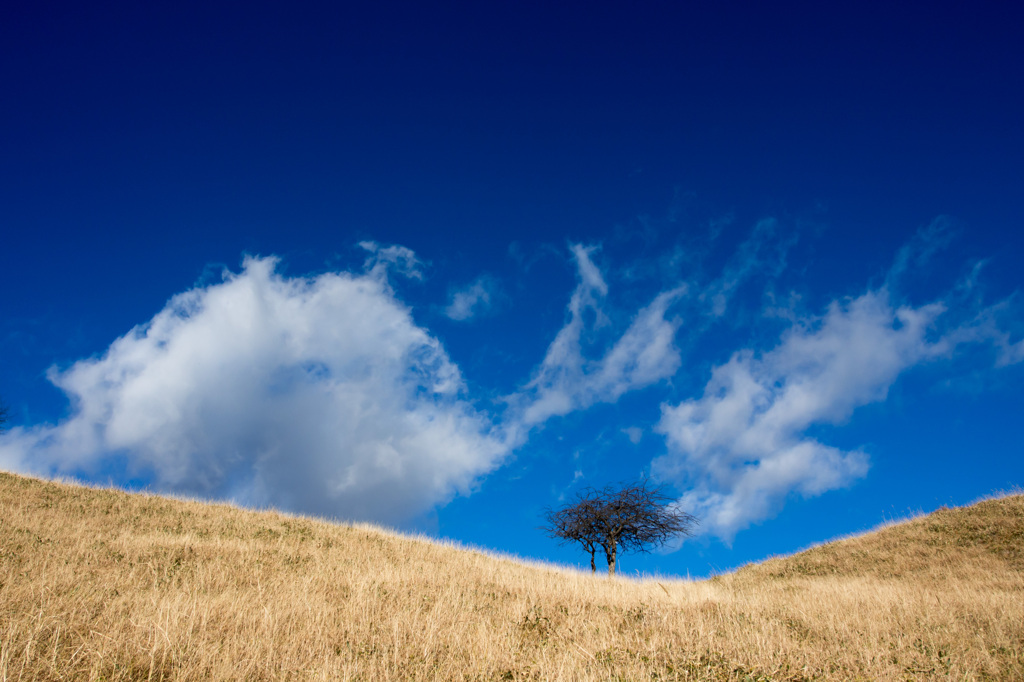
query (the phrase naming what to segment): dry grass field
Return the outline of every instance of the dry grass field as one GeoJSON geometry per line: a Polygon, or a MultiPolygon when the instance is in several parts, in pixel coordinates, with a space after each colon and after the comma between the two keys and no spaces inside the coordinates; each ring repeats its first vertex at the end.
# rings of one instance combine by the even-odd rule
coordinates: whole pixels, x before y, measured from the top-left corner
{"type": "Polygon", "coordinates": [[[703,581],[635,581],[522,563],[360,526],[337,525],[280,514],[53,483],[0,473],[0,680],[414,679],[461,680],[934,680],[1024,680],[1024,496],[1013,495],[923,517],[703,581]]]}

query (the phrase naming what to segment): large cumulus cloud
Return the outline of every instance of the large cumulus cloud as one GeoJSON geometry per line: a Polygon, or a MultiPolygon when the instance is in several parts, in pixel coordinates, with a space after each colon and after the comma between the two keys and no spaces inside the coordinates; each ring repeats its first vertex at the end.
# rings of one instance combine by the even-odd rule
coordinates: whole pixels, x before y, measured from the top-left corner
{"type": "Polygon", "coordinates": [[[307,278],[288,278],[276,273],[274,259],[247,258],[241,272],[174,297],[153,319],[115,341],[100,358],[79,361],[64,371],[51,370],[50,380],[70,396],[73,413],[60,424],[13,429],[0,440],[0,467],[37,473],[94,476],[117,461],[124,462],[129,474],[146,478],[155,489],[343,517],[397,522],[469,490],[475,478],[497,466],[507,450],[491,423],[464,398],[461,374],[437,340],[414,322],[408,309],[395,298],[388,283],[384,251],[375,250],[377,258],[364,274],[329,273],[307,278]]]}

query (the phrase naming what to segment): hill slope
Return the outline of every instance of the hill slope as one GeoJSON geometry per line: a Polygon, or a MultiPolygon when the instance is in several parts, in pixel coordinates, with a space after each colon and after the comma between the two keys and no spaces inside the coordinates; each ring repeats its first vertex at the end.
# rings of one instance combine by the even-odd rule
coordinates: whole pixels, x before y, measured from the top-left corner
{"type": "Polygon", "coordinates": [[[821,576],[835,575],[892,578],[925,578],[938,582],[955,576],[971,579],[979,577],[979,572],[995,576],[1008,575],[1012,578],[1024,571],[1024,495],[1017,494],[982,501],[968,507],[952,509],[944,507],[926,516],[885,527],[862,535],[820,545],[790,557],[773,559],[744,568],[740,572],[760,577],[821,576]]]}
{"type": "Polygon", "coordinates": [[[52,483],[0,473],[0,679],[568,679],[804,680],[809,679],[1024,679],[1024,568],[1021,561],[1024,497],[1014,496],[933,515],[700,582],[614,580],[548,567],[531,566],[361,526],[335,525],[297,517],[52,483]]]}

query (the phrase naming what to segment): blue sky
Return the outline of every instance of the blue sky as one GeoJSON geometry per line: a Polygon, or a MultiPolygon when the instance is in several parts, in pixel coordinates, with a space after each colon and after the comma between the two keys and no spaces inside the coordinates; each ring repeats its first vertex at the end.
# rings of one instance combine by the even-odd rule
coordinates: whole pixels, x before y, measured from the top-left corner
{"type": "Polygon", "coordinates": [[[527,557],[582,564],[584,556],[543,537],[540,514],[584,488],[651,475],[702,520],[698,536],[666,551],[623,560],[622,571],[705,575],[944,504],[958,504],[1024,482],[1019,416],[1024,410],[1024,306],[1020,268],[1024,214],[1024,63],[1011,16],[982,8],[661,3],[621,8],[492,3],[422,7],[384,2],[369,8],[176,3],[172,6],[18,6],[0,13],[0,279],[0,395],[11,408],[11,429],[0,438],[0,468],[378,522],[527,557]]]}

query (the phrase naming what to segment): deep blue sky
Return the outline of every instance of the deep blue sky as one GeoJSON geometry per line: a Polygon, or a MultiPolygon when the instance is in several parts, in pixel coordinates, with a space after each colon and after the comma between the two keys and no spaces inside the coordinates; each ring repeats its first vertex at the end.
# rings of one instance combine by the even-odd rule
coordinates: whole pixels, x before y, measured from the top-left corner
{"type": "Polygon", "coordinates": [[[1024,482],[1019,416],[1024,406],[1020,260],[1024,252],[1024,54],[1009,6],[667,3],[614,7],[480,3],[440,7],[377,3],[370,7],[231,4],[22,5],[0,9],[0,396],[11,406],[13,430],[0,440],[0,467],[377,520],[507,552],[573,563],[583,558],[538,533],[539,511],[582,488],[652,474],[706,519],[703,534],[672,553],[626,559],[623,569],[701,575],[871,526],[889,516],[954,503],[1024,482]],[[244,315],[250,285],[264,303],[244,315]]]}

